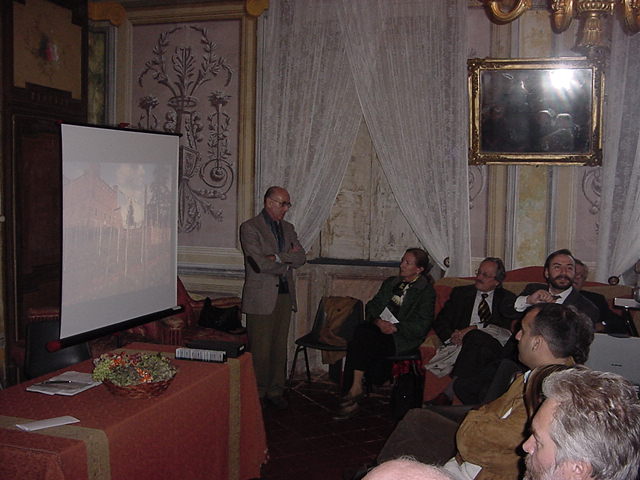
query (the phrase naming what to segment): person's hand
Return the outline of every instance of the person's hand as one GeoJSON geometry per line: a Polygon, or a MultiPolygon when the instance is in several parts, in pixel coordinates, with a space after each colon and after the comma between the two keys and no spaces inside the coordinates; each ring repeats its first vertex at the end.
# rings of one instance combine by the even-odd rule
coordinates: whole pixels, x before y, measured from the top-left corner
{"type": "Polygon", "coordinates": [[[535,292],[528,296],[526,302],[530,305],[534,305],[538,303],[555,303],[555,299],[553,295],[549,291],[541,289],[535,292]]]}
{"type": "Polygon", "coordinates": [[[267,259],[272,261],[276,261],[276,256],[274,255],[267,255],[266,257],[267,259]]]}
{"type": "Polygon", "coordinates": [[[451,342],[455,345],[461,345],[464,337],[470,330],[477,329],[477,327],[475,326],[470,326],[463,329],[457,330],[454,331],[451,336],[451,342]]]}
{"type": "Polygon", "coordinates": [[[379,328],[382,333],[387,334],[392,334],[396,332],[397,332],[397,327],[393,324],[387,321],[386,321],[379,318],[374,321],[375,325],[379,328]]]}
{"type": "Polygon", "coordinates": [[[293,243],[290,249],[289,248],[289,253],[296,253],[302,251],[302,247],[298,245],[293,245],[293,243]]]}

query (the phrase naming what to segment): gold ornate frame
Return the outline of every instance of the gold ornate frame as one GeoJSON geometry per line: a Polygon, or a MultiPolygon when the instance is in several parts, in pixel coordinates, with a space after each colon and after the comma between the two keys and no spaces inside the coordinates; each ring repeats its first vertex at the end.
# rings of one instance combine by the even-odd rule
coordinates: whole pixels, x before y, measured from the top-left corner
{"type": "Polygon", "coordinates": [[[602,164],[602,109],[604,85],[604,76],[600,65],[585,58],[562,58],[550,59],[468,59],[468,83],[470,106],[469,132],[470,136],[469,164],[576,164],[595,166],[602,164]],[[568,80],[560,80],[555,88],[553,78],[561,78],[568,74],[568,80]]]}

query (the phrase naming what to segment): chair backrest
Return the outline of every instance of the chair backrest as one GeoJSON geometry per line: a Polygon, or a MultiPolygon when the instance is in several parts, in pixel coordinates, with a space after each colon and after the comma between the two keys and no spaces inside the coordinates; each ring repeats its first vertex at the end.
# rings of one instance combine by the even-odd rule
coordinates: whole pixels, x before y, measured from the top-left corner
{"type": "Polygon", "coordinates": [[[360,323],[364,320],[364,312],[363,303],[361,300],[351,297],[330,296],[322,298],[319,304],[312,332],[322,342],[334,345],[345,345],[352,337],[356,327],[360,323]]]}
{"type": "Polygon", "coordinates": [[[60,324],[59,320],[44,320],[26,324],[26,346],[24,370],[26,378],[33,378],[80,362],[91,358],[90,350],[87,343],[80,344],[67,347],[54,352],[49,352],[46,348],[47,342],[59,339],[60,324]]]}

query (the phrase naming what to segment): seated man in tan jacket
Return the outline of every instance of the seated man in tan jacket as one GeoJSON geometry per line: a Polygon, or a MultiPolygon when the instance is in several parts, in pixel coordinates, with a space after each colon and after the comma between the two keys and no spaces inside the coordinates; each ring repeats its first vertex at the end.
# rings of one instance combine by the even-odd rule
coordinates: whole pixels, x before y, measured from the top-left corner
{"type": "MultiPolygon", "coordinates": [[[[457,454],[444,465],[457,479],[496,480],[510,480],[519,478],[521,457],[519,447],[525,439],[525,430],[528,417],[523,397],[527,373],[516,378],[506,393],[494,401],[468,413],[456,433],[457,422],[431,409],[418,409],[410,410],[391,435],[378,458],[379,462],[402,455],[412,455],[420,461],[427,463],[446,463],[449,448],[457,444],[457,454]]],[[[534,305],[524,316],[521,329],[517,335],[519,360],[531,369],[546,365],[558,364],[571,365],[586,361],[593,336],[593,323],[584,315],[577,312],[575,308],[553,303],[534,305]]]]}

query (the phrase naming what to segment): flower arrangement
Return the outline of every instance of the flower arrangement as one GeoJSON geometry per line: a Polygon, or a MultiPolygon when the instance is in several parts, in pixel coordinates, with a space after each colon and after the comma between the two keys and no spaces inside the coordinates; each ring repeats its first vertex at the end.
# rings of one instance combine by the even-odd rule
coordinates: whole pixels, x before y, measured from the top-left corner
{"type": "Polygon", "coordinates": [[[95,381],[109,382],[117,386],[124,387],[135,385],[168,381],[173,378],[177,370],[175,366],[165,357],[158,353],[137,353],[129,355],[123,352],[118,353],[107,353],[94,360],[95,367],[92,376],[95,381]]]}

